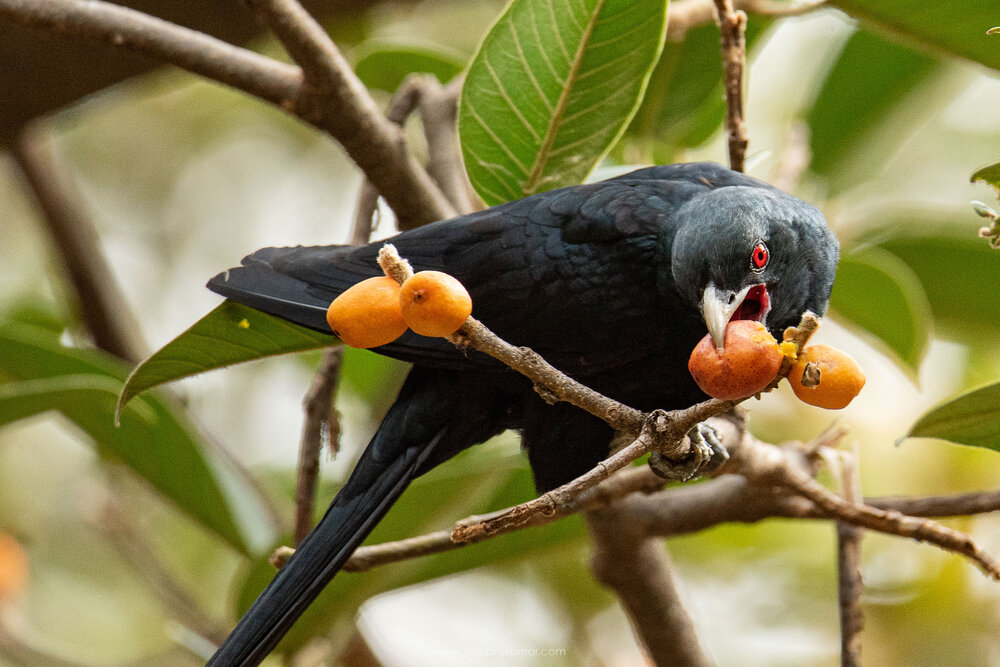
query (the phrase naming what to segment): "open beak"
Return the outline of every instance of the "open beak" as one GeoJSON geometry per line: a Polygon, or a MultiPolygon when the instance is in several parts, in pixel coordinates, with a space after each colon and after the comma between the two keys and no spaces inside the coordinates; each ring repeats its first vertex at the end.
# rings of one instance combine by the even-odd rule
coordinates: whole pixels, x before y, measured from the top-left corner
{"type": "Polygon", "coordinates": [[[701,309],[707,328],[717,349],[724,349],[726,327],[731,319],[746,319],[764,322],[770,307],[770,299],[765,285],[761,284],[748,286],[739,291],[722,290],[709,283],[703,294],[701,309]]]}

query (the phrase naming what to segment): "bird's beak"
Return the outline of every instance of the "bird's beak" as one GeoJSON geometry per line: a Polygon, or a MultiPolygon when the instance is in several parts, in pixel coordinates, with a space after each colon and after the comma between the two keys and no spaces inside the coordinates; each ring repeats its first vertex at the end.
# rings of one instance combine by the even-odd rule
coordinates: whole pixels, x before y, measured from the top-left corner
{"type": "Polygon", "coordinates": [[[701,309],[703,317],[716,348],[720,350],[724,349],[724,343],[726,328],[730,319],[740,306],[753,286],[748,286],[738,292],[716,288],[713,284],[709,283],[704,291],[701,309]]]}

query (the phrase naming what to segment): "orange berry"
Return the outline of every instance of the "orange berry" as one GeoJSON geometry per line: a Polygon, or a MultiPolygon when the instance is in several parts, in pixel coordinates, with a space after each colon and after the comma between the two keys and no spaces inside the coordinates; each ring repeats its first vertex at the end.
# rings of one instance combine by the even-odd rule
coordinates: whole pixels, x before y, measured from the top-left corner
{"type": "Polygon", "coordinates": [[[408,328],[399,310],[399,283],[385,275],[364,280],[354,285],[337,297],[330,305],[327,312],[327,321],[334,333],[346,344],[358,348],[371,348],[388,344],[400,337],[408,328]]]}
{"type": "Polygon", "coordinates": [[[796,396],[805,403],[828,409],[840,409],[846,407],[861,390],[866,380],[865,375],[856,361],[849,355],[835,348],[825,345],[813,345],[805,348],[787,376],[796,396]],[[813,387],[806,387],[802,382],[806,366],[810,362],[818,366],[820,373],[819,383],[813,387]]]}
{"type": "Polygon", "coordinates": [[[762,390],[775,378],[784,356],[774,338],[761,323],[749,320],[737,320],[729,323],[726,330],[723,350],[717,350],[710,335],[706,335],[693,350],[688,364],[689,370],[696,383],[706,394],[719,399],[737,399],[752,395],[762,390]]]}
{"type": "Polygon", "coordinates": [[[402,316],[409,327],[418,334],[435,337],[447,336],[456,332],[472,313],[472,301],[470,295],[460,281],[449,274],[437,271],[420,271],[404,282],[400,290],[399,303],[402,316]]]}
{"type": "Polygon", "coordinates": [[[27,556],[23,548],[15,539],[0,532],[0,607],[5,603],[16,601],[26,589],[28,580],[28,565],[27,556]]]}

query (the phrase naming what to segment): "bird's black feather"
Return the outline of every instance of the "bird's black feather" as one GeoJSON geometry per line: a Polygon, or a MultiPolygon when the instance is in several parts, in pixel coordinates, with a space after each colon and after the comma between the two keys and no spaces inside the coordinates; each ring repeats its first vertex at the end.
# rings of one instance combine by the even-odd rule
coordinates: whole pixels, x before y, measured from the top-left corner
{"type": "MultiPolygon", "coordinates": [[[[598,183],[554,190],[400,234],[391,241],[416,269],[443,270],[458,278],[472,294],[474,315],[511,343],[532,347],[562,371],[615,399],[642,410],[686,407],[704,398],[685,368],[690,351],[706,331],[699,303],[706,285],[734,291],[753,282],[766,282],[773,304],[766,323],[773,331],[797,322],[807,308],[822,314],[830,295],[838,247],[818,210],[757,180],[710,163],[649,167],[598,183]],[[750,272],[752,245],[761,238],[767,241],[773,259],[763,272],[750,272]]],[[[253,665],[263,659],[415,476],[507,427],[520,430],[539,491],[548,490],[577,477],[607,456],[612,430],[601,421],[570,406],[545,404],[527,381],[479,352],[459,350],[446,341],[410,333],[376,351],[414,363],[414,369],[350,478],[319,525],[240,622],[210,665],[253,665]]],[[[246,257],[241,266],[213,277],[208,286],[226,297],[320,331],[329,331],[324,312],[332,299],[358,281],[381,273],[375,260],[380,243],[361,246],[266,248],[246,257]]]]}
{"type": "Polygon", "coordinates": [[[319,523],[253,604],[208,665],[251,665],[262,661],[383,516],[413,478],[474,443],[487,439],[507,427],[504,416],[509,401],[524,387],[521,380],[510,377],[502,383],[484,383],[473,374],[433,369],[415,369],[408,377],[394,403],[349,478],[319,523]]]}

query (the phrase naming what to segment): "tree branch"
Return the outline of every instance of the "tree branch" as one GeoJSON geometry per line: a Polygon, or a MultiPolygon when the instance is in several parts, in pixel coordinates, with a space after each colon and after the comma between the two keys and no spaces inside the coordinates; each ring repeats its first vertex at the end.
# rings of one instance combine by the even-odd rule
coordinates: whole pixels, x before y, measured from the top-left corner
{"type": "Polygon", "coordinates": [[[301,84],[301,73],[299,69],[227,43],[204,34],[128,8],[97,0],[0,0],[0,20],[52,34],[123,49],[151,58],[169,63],[196,74],[228,85],[287,109],[293,106],[301,84]]]}
{"type": "MultiPolygon", "coordinates": [[[[625,434],[634,433],[638,422],[642,427],[632,442],[581,476],[532,500],[484,517],[472,517],[456,524],[449,539],[457,543],[469,543],[512,531],[539,521],[578,511],[578,500],[583,494],[645,454],[658,451],[672,461],[683,461],[690,452],[690,441],[684,436],[697,424],[736,406],[740,401],[709,400],[684,410],[643,413],[605,397],[561,373],[528,348],[515,348],[501,339],[474,318],[470,317],[457,333],[447,338],[457,345],[468,346],[491,355],[532,380],[549,401],[566,401],[589,412],[625,434]]],[[[853,525],[925,541],[967,556],[992,578],[1000,578],[1000,565],[982,550],[971,537],[925,519],[919,519],[865,505],[856,506],[843,500],[823,487],[802,469],[802,452],[795,450],[798,465],[779,448],[745,436],[719,472],[740,474],[759,487],[783,486],[811,501],[822,515],[853,525]]],[[[378,261],[385,274],[402,283],[414,272],[391,244],[385,244],[379,252],[378,261]]],[[[818,318],[807,311],[799,326],[785,331],[782,345],[801,350],[818,326],[818,318]]],[[[786,376],[793,362],[793,354],[786,352],[777,376],[764,391],[772,389],[786,376]]],[[[422,542],[405,548],[427,550],[429,545],[422,542]]],[[[435,534],[430,542],[439,543],[442,534],[435,534]]]]}
{"type": "MultiPolygon", "coordinates": [[[[406,539],[358,548],[344,566],[344,571],[361,572],[382,565],[416,557],[446,552],[487,539],[490,535],[480,534],[465,542],[460,543],[452,540],[453,528],[406,539]]],[[[665,481],[647,468],[643,467],[623,470],[615,475],[582,494],[577,500],[575,513],[606,506],[618,499],[634,493],[650,493],[663,487],[665,481]]],[[[536,515],[527,525],[545,525],[566,515],[536,515]]],[[[460,520],[456,525],[479,522],[498,513],[484,516],[473,516],[460,520]]]]}
{"type": "Polygon", "coordinates": [[[427,170],[458,211],[464,214],[483,208],[484,204],[475,192],[469,180],[462,159],[457,130],[457,105],[464,78],[461,74],[444,86],[440,85],[435,77],[429,76],[422,77],[422,89],[420,108],[423,127],[428,149],[427,170]]]}
{"type": "Polygon", "coordinates": [[[748,140],[744,122],[743,75],[746,64],[745,30],[747,18],[744,11],[734,11],[732,0],[715,0],[719,23],[727,107],[726,119],[729,148],[730,167],[736,171],[743,172],[748,140]]]}
{"type": "MultiPolygon", "coordinates": [[[[672,487],[661,491],[665,481],[646,468],[629,467],[580,495],[575,506],[560,513],[534,515],[519,528],[545,525],[569,515],[605,506],[628,495],[634,521],[641,524],[645,533],[651,536],[668,537],[695,533],[723,523],[755,523],[772,518],[829,519],[829,515],[811,501],[782,487],[761,486],[738,474],[727,474],[696,485],[672,487]]],[[[466,542],[452,542],[452,530],[441,530],[421,536],[359,548],[343,568],[347,571],[363,571],[382,565],[412,558],[446,552],[512,531],[492,533],[478,532],[466,542]]],[[[867,505],[912,515],[955,516],[1000,511],[1000,491],[954,496],[899,498],[872,498],[864,500],[867,505]]],[[[472,524],[503,514],[507,509],[484,516],[471,516],[456,522],[456,526],[472,524]]],[[[722,440],[729,450],[738,446],[725,436],[722,440]]]]}
{"type": "Polygon", "coordinates": [[[654,664],[681,667],[706,667],[712,664],[702,649],[692,621],[678,595],[674,581],[670,557],[663,540],[638,533],[627,499],[606,508],[589,512],[587,518],[594,549],[591,558],[591,569],[598,580],[616,593],[641,643],[654,664]]]}
{"type": "Polygon", "coordinates": [[[321,366],[312,381],[303,402],[305,416],[299,451],[295,499],[294,543],[298,546],[312,528],[316,489],[320,466],[320,455],[325,435],[335,449],[339,438],[335,412],[333,408],[333,397],[338,384],[343,350],[342,346],[325,349],[321,366]]]}
{"type": "Polygon", "coordinates": [[[269,26],[304,73],[304,84],[296,101],[295,112],[305,119],[327,130],[344,148],[365,173],[396,213],[400,229],[409,229],[424,223],[454,216],[456,211],[422,166],[408,150],[402,130],[384,115],[328,35],[297,0],[247,0],[253,12],[269,26]],[[414,215],[409,212],[414,209],[433,213],[429,216],[414,215]]]}
{"type": "Polygon", "coordinates": [[[35,197],[42,212],[40,218],[65,270],[68,285],[75,295],[80,317],[98,348],[127,361],[138,363],[148,352],[137,322],[105,257],[97,231],[69,174],[60,168],[42,131],[36,125],[28,125],[12,144],[12,153],[35,197]]]}
{"type": "Polygon", "coordinates": [[[968,535],[946,527],[931,520],[909,516],[896,511],[888,511],[867,505],[854,505],[832,493],[795,465],[791,465],[778,448],[748,437],[726,467],[761,485],[781,485],[808,499],[825,515],[855,526],[866,528],[930,543],[943,549],[961,554],[973,561],[989,578],[1000,579],[1000,564],[982,550],[980,546],[968,535]]]}
{"type": "Polygon", "coordinates": [[[887,497],[867,500],[866,504],[891,512],[896,512],[918,517],[944,517],[961,516],[1000,511],[1000,490],[952,495],[912,497],[887,497]]]}
{"type": "MultiPolygon", "coordinates": [[[[330,134],[374,183],[396,213],[402,229],[451,216],[455,212],[425,170],[408,151],[401,131],[382,116],[373,100],[335,50],[325,49],[326,59],[314,57],[308,45],[294,46],[295,53],[310,65],[310,76],[320,76],[318,66],[323,63],[330,67],[320,79],[310,79],[307,86],[302,70],[191,30],[130,9],[99,0],[0,0],[0,20],[53,34],[127,50],[181,67],[191,72],[238,89],[277,105],[330,134]]],[[[290,25],[301,21],[301,13],[295,12],[288,0],[251,0],[258,5],[269,4],[265,10],[290,44],[295,33],[290,25]]],[[[313,34],[315,30],[300,27],[299,32],[313,34]]]]}
{"type": "MultiPolygon", "coordinates": [[[[857,527],[837,520],[836,525],[838,560],[838,603],[841,634],[841,667],[861,667],[863,618],[861,599],[864,586],[860,567],[863,530],[857,527]]],[[[842,494],[845,500],[856,506],[862,504],[856,446],[854,451],[841,453],[842,494]]]]}

